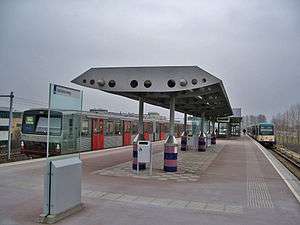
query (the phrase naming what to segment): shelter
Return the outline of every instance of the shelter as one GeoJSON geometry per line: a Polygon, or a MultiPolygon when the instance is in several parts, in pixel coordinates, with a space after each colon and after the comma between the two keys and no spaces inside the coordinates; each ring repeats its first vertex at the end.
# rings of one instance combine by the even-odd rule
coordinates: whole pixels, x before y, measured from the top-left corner
{"type": "MultiPolygon", "coordinates": [[[[177,171],[176,161],[177,157],[177,143],[174,136],[174,114],[175,110],[185,114],[185,125],[186,123],[186,114],[196,116],[205,117],[210,120],[216,121],[217,117],[224,117],[232,115],[232,111],[225,89],[221,80],[207,72],[196,66],[155,66],[151,67],[109,67],[91,68],[73,80],[72,82],[79,85],[130,98],[135,100],[139,100],[139,134],[135,140],[135,143],[143,137],[143,102],[170,109],[170,131],[165,146],[165,171],[177,171]]],[[[134,144],[134,152],[137,148],[134,144]]]]}

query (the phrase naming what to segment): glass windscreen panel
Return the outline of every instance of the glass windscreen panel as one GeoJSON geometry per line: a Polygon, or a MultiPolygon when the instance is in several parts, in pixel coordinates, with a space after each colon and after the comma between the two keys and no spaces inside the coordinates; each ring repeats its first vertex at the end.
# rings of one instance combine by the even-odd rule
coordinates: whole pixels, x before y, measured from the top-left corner
{"type": "Polygon", "coordinates": [[[219,134],[222,135],[226,135],[227,133],[228,127],[227,123],[219,123],[219,134]]]}
{"type": "MultiPolygon", "coordinates": [[[[34,134],[45,135],[47,134],[48,118],[46,115],[41,115],[43,116],[37,115],[26,115],[25,114],[23,123],[22,132],[25,134],[34,134]]],[[[50,122],[50,135],[57,136],[61,135],[61,131],[62,117],[60,116],[52,117],[51,115],[50,122]]]]}
{"type": "Polygon", "coordinates": [[[274,129],[273,125],[260,125],[260,135],[274,135],[274,129]]]}

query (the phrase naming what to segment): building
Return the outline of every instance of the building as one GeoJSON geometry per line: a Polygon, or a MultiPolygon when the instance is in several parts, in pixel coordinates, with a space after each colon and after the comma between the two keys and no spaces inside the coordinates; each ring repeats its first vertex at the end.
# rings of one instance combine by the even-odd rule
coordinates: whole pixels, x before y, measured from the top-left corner
{"type": "Polygon", "coordinates": [[[217,135],[220,137],[236,136],[240,136],[241,132],[241,120],[242,122],[241,108],[233,108],[233,115],[228,117],[218,117],[217,120],[218,124],[217,135]]]}

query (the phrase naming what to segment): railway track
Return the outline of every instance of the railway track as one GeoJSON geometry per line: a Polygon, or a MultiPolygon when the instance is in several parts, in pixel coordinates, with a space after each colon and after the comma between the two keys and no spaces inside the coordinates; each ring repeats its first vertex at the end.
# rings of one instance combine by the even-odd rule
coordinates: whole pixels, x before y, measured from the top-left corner
{"type": "Polygon", "coordinates": [[[280,146],[275,146],[275,147],[271,149],[272,154],[287,168],[299,179],[300,179],[300,154],[289,150],[284,148],[280,146]]]}

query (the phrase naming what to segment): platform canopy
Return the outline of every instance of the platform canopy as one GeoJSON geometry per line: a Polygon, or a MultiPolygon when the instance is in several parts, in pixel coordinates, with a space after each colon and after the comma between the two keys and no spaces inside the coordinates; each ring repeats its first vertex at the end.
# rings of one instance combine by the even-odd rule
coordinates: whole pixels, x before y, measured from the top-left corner
{"type": "Polygon", "coordinates": [[[207,72],[196,66],[154,66],[152,67],[109,67],[91,68],[73,80],[72,82],[79,85],[96,89],[110,93],[127,97],[136,100],[142,97],[145,102],[154,105],[169,108],[170,102],[170,96],[175,96],[176,100],[175,107],[177,111],[195,116],[201,116],[204,112],[206,117],[212,119],[223,116],[228,116],[232,115],[232,110],[225,89],[221,80],[207,72]]]}

